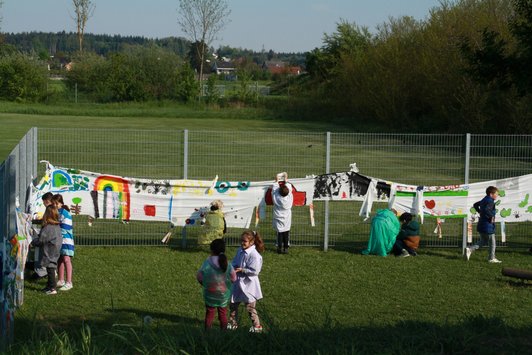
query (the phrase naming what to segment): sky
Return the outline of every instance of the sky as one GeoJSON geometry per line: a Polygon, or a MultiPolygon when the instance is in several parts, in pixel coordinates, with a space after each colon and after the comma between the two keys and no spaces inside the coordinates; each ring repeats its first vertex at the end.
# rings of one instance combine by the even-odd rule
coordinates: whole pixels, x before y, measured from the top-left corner
{"type": "MultiPolygon", "coordinates": [[[[373,32],[376,26],[385,22],[391,17],[410,16],[420,20],[427,18],[430,9],[439,5],[439,0],[249,0],[226,0],[231,11],[228,23],[211,46],[217,48],[221,45],[258,51],[271,49],[276,52],[304,52],[322,46],[324,33],[331,34],[335,32],[336,24],[342,20],[368,27],[373,32]]],[[[177,23],[178,13],[178,0],[91,0],[96,6],[93,16],[87,23],[86,33],[104,34],[137,35],[152,38],[160,38],[172,36],[184,36],[177,23]]],[[[4,4],[0,11],[2,32],[25,32],[38,31],[47,32],[75,32],[75,23],[72,17],[72,0],[3,0],[4,4]]]]}

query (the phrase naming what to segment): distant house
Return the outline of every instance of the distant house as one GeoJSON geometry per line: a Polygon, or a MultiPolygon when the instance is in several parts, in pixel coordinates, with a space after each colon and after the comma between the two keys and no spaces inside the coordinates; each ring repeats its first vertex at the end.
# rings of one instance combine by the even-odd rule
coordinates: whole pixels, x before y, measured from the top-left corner
{"type": "Polygon", "coordinates": [[[302,71],[300,66],[289,66],[288,63],[281,61],[265,61],[262,66],[263,70],[265,70],[269,72],[273,75],[277,74],[298,75],[300,75],[302,71]]]}
{"type": "Polygon", "coordinates": [[[212,68],[215,73],[219,75],[221,74],[228,75],[234,75],[236,70],[235,64],[231,61],[217,61],[219,60],[215,61],[212,68]]]}

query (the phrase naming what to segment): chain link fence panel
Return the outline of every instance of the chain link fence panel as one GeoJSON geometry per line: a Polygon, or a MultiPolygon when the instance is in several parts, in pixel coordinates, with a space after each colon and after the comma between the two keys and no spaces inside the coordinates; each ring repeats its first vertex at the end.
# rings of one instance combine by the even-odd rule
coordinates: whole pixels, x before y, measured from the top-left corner
{"type": "MultiPolygon", "coordinates": [[[[530,173],[532,167],[531,136],[508,136],[424,134],[331,133],[321,132],[299,132],[245,131],[239,126],[230,131],[146,130],[113,130],[39,129],[39,159],[47,160],[55,165],[123,176],[160,179],[177,179],[182,178],[211,180],[217,175],[224,180],[272,181],[278,172],[286,171],[291,178],[349,170],[349,164],[356,163],[362,174],[398,182],[417,185],[444,185],[471,182],[515,176],[530,173]]],[[[311,227],[308,207],[294,208],[290,243],[295,246],[323,246],[325,236],[327,246],[341,248],[361,247],[367,242],[370,220],[364,221],[358,214],[361,202],[315,201],[314,210],[316,225],[311,227]]],[[[99,220],[90,228],[83,217],[76,217],[76,243],[94,245],[161,245],[160,239],[169,231],[173,233],[173,243],[192,245],[200,228],[187,228],[184,241],[181,227],[172,229],[167,223],[131,221],[128,225],[112,220],[99,220]]],[[[442,239],[435,232],[436,220],[428,219],[422,227],[423,246],[457,247],[461,245],[463,229],[462,220],[444,220],[442,239]]],[[[271,224],[272,211],[268,206],[265,219],[257,227],[269,246],[274,244],[275,236],[271,224]]],[[[524,239],[529,223],[507,224],[508,241],[524,239]]],[[[229,244],[237,245],[241,231],[233,229],[225,236],[229,244]]],[[[386,208],[386,203],[376,203],[373,209],[386,208]]]]}

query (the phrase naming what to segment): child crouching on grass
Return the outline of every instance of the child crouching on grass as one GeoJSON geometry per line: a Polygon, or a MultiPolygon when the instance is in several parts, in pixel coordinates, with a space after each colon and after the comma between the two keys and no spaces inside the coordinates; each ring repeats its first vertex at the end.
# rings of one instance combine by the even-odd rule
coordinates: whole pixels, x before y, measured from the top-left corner
{"type": "Polygon", "coordinates": [[[197,280],[203,287],[203,294],[206,307],[205,322],[205,329],[210,329],[214,320],[215,313],[217,309],[221,329],[224,330],[227,328],[227,308],[231,295],[231,290],[232,282],[235,282],[237,277],[234,268],[228,262],[225,252],[225,242],[221,239],[216,239],[210,243],[211,254],[203,264],[197,274],[197,280]]]}
{"type": "Polygon", "coordinates": [[[249,230],[243,232],[241,236],[241,246],[232,262],[234,268],[237,273],[237,280],[233,286],[233,293],[231,297],[230,314],[228,329],[236,329],[238,326],[238,309],[241,302],[245,303],[247,311],[252,321],[252,326],[249,332],[262,332],[262,327],[256,309],[256,302],[260,299],[262,299],[262,295],[260,283],[258,276],[262,267],[262,256],[259,254],[264,251],[264,242],[258,233],[254,231],[249,230]]]}

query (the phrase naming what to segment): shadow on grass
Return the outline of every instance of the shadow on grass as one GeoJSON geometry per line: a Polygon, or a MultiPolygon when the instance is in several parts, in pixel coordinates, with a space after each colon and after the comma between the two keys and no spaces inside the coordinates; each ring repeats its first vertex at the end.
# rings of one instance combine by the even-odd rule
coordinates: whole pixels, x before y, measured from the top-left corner
{"type": "Polygon", "coordinates": [[[461,253],[460,249],[457,248],[451,252],[445,250],[431,249],[424,249],[419,252],[422,253],[428,256],[432,256],[439,257],[451,260],[463,260],[464,257],[461,253]]]}
{"type": "MultiPolygon", "coordinates": [[[[166,319],[172,323],[144,323],[139,319],[139,324],[126,326],[113,323],[114,316],[96,321],[88,320],[66,329],[53,328],[54,318],[46,322],[34,319],[30,321],[16,320],[16,342],[8,353],[19,354],[70,352],[105,353],[189,353],[239,354],[262,353],[302,354],[331,353],[402,353],[415,354],[438,353],[471,354],[528,353],[532,345],[532,325],[519,328],[508,326],[501,318],[472,317],[458,323],[440,325],[428,322],[407,321],[385,326],[341,327],[330,319],[320,320],[309,320],[298,329],[285,329],[282,325],[269,321],[265,313],[265,332],[261,334],[250,334],[245,326],[235,331],[225,332],[215,329],[205,332],[198,320],[163,313],[151,314],[155,319],[166,319]]],[[[117,312],[132,312],[140,316],[151,312],[135,309],[121,309],[117,312]]]]}
{"type": "Polygon", "coordinates": [[[153,321],[165,320],[172,323],[200,324],[196,318],[185,317],[174,314],[159,312],[148,311],[139,309],[129,308],[107,308],[106,311],[114,314],[115,316],[121,313],[134,314],[138,317],[136,318],[144,320],[147,315],[151,318],[149,322],[153,321]]]}
{"type": "Polygon", "coordinates": [[[504,280],[508,286],[512,287],[521,288],[527,288],[532,286],[532,281],[528,280],[509,280],[505,278],[504,280]]]}

